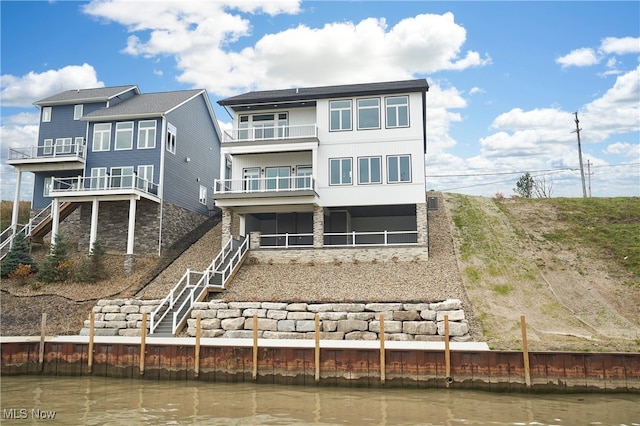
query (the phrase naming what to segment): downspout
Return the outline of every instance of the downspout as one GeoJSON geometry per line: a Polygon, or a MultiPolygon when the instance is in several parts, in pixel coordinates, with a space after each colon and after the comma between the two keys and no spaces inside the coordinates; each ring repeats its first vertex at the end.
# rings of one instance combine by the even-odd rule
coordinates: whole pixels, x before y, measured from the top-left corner
{"type": "Polygon", "coordinates": [[[163,216],[163,208],[164,200],[163,196],[164,190],[164,173],[165,151],[165,146],[167,127],[167,123],[166,118],[163,114],[162,119],[162,126],[161,139],[159,143],[161,152],[160,159],[159,182],[158,195],[160,199],[159,231],[158,236],[158,256],[161,256],[162,238],[163,216]]]}
{"type": "Polygon", "coordinates": [[[422,91],[422,95],[423,125],[423,141],[424,153],[426,156],[427,152],[427,129],[426,116],[427,112],[426,107],[426,91],[422,91]]]}

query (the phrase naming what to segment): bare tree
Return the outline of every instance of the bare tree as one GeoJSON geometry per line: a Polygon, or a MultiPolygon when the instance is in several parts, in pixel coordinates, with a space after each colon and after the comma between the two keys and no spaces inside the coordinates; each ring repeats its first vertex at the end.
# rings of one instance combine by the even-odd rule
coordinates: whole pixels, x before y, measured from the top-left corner
{"type": "Polygon", "coordinates": [[[534,195],[538,198],[551,198],[553,190],[553,183],[551,180],[547,183],[545,176],[543,175],[533,179],[532,186],[533,191],[534,195]]]}

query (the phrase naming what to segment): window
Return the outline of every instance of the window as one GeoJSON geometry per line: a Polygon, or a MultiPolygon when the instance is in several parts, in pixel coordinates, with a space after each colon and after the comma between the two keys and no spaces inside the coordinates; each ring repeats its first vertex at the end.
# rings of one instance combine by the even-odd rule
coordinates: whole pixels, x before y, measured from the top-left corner
{"type": "Polygon", "coordinates": [[[204,205],[207,205],[207,189],[205,186],[201,185],[200,184],[199,191],[199,202],[204,205]]]}
{"type": "Polygon", "coordinates": [[[127,150],[132,149],[133,143],[133,136],[134,122],[120,122],[116,124],[116,128],[115,143],[114,150],[127,150]]]}
{"type": "Polygon", "coordinates": [[[71,153],[72,149],[72,139],[70,138],[57,138],[55,141],[55,154],[58,155],[63,154],[67,154],[71,153]]]}
{"type": "Polygon", "coordinates": [[[99,124],[95,124],[94,127],[92,151],[109,151],[110,147],[111,125],[110,123],[103,123],[99,124]]]}
{"type": "Polygon", "coordinates": [[[52,108],[50,107],[43,107],[42,110],[42,122],[50,122],[51,120],[52,112],[52,108]]]}
{"type": "Polygon", "coordinates": [[[359,164],[358,177],[359,177],[358,184],[366,184],[381,183],[381,157],[362,157],[358,159],[359,164]]]}
{"type": "Polygon", "coordinates": [[[146,192],[154,192],[153,177],[153,165],[139,165],[137,168],[137,178],[136,187],[146,192]]]}
{"type": "Polygon", "coordinates": [[[100,167],[91,169],[90,187],[92,189],[106,189],[106,167],[100,167]]]}
{"type": "Polygon", "coordinates": [[[290,167],[272,167],[266,169],[266,190],[276,190],[289,189],[290,185],[290,167]]]}
{"type": "Polygon", "coordinates": [[[352,129],[351,118],[351,100],[343,100],[339,101],[330,101],[330,131],[343,131],[352,129]]]}
{"type": "Polygon", "coordinates": [[[242,115],[241,117],[240,115],[239,132],[238,139],[243,140],[245,140],[249,138],[248,133],[249,135],[249,116],[247,115],[242,115]]]}
{"type": "Polygon", "coordinates": [[[138,136],[137,149],[151,149],[155,148],[156,140],[156,123],[155,119],[150,121],[142,121],[139,123],[138,136]]]}
{"type": "Polygon", "coordinates": [[[376,98],[370,99],[361,99],[357,100],[358,110],[358,129],[376,129],[380,128],[380,99],[376,98]]]}
{"type": "Polygon", "coordinates": [[[74,106],[74,120],[80,120],[83,114],[83,105],[81,104],[74,106]]]}
{"type": "Polygon", "coordinates": [[[399,97],[391,97],[385,98],[386,108],[386,125],[388,128],[403,127],[409,127],[408,96],[401,96],[399,97]]]}
{"type": "Polygon", "coordinates": [[[43,191],[43,195],[44,197],[48,197],[51,195],[49,195],[52,188],[52,178],[50,177],[46,177],[44,178],[43,191]]]}
{"type": "Polygon", "coordinates": [[[43,151],[43,155],[51,155],[53,152],[53,139],[46,139],[44,140],[43,151]]]}
{"type": "Polygon", "coordinates": [[[259,190],[260,176],[260,168],[247,168],[249,169],[244,169],[243,174],[243,190],[248,192],[255,191],[259,190]]]}
{"type": "Polygon", "coordinates": [[[388,183],[392,183],[407,182],[411,182],[411,160],[410,155],[402,155],[400,156],[388,156],[387,159],[388,183]]]}
{"type": "Polygon", "coordinates": [[[111,188],[133,188],[133,167],[111,167],[111,188]]]}
{"type": "Polygon", "coordinates": [[[312,175],[312,166],[298,166],[296,172],[297,179],[296,180],[296,187],[300,189],[312,189],[311,183],[312,175]]]}
{"type": "Polygon", "coordinates": [[[78,154],[82,156],[84,155],[84,138],[82,137],[76,137],[74,140],[74,145],[75,145],[74,149],[76,154],[78,154]]]}
{"type": "Polygon", "coordinates": [[[339,158],[337,159],[330,159],[330,185],[351,185],[352,181],[352,158],[339,158]]]}
{"type": "Polygon", "coordinates": [[[168,122],[167,129],[166,150],[173,154],[177,153],[176,152],[176,139],[177,131],[176,127],[169,123],[168,122]]]}

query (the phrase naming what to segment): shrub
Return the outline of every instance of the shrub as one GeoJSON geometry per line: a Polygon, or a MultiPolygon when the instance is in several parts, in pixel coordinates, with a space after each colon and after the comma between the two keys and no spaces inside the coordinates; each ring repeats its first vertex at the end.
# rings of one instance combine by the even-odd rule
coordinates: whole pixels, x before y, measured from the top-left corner
{"type": "Polygon", "coordinates": [[[23,285],[27,283],[30,276],[32,272],[31,269],[31,265],[19,264],[15,271],[8,274],[8,278],[18,281],[19,284],[23,285]]]}
{"type": "Polygon", "coordinates": [[[89,282],[94,283],[108,276],[108,272],[104,262],[105,250],[100,241],[96,240],[93,244],[91,250],[85,260],[79,267],[76,273],[76,279],[81,282],[89,282]]]}
{"type": "Polygon", "coordinates": [[[45,259],[41,266],[40,270],[37,278],[44,282],[52,282],[65,280],[73,276],[73,263],[68,258],[66,243],[62,235],[58,234],[55,239],[55,244],[51,245],[50,254],[45,259]]]}
{"type": "Polygon", "coordinates": [[[30,266],[30,272],[37,272],[37,267],[29,252],[29,246],[26,241],[23,233],[18,233],[14,238],[13,245],[0,266],[2,277],[7,277],[18,269],[19,265],[26,265],[30,266]]]}

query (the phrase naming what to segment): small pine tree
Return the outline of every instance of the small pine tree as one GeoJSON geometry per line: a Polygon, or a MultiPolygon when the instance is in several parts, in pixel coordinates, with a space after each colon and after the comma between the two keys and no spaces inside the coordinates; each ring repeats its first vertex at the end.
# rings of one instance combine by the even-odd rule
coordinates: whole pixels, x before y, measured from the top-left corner
{"type": "Polygon", "coordinates": [[[77,280],[83,282],[89,282],[94,283],[108,276],[108,272],[104,263],[105,250],[100,241],[96,240],[93,244],[90,253],[78,269],[76,276],[77,280]]]}
{"type": "Polygon", "coordinates": [[[524,198],[531,198],[534,184],[534,180],[528,172],[521,176],[516,184],[516,188],[513,189],[518,195],[524,198]]]}
{"type": "Polygon", "coordinates": [[[31,272],[35,272],[37,268],[36,264],[33,260],[29,252],[29,246],[23,233],[17,233],[14,238],[13,244],[11,249],[3,260],[0,266],[1,271],[1,275],[3,278],[16,271],[20,264],[31,267],[31,272]]]}
{"type": "Polygon", "coordinates": [[[73,263],[68,259],[67,246],[61,234],[57,234],[55,238],[55,243],[51,244],[50,254],[45,259],[41,266],[38,277],[41,281],[46,282],[64,281],[72,276],[73,268],[73,263]]]}

